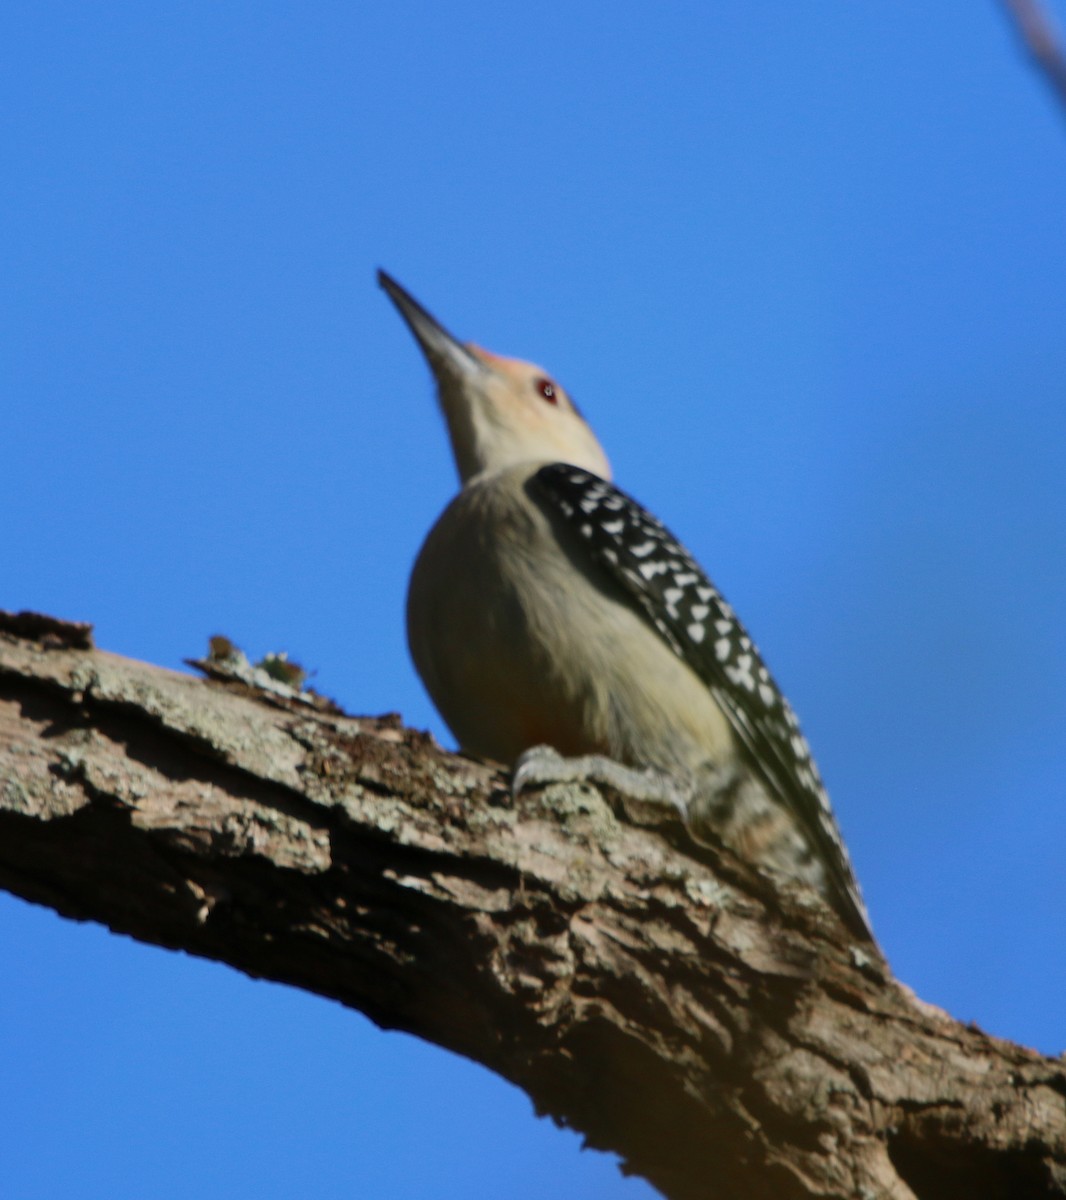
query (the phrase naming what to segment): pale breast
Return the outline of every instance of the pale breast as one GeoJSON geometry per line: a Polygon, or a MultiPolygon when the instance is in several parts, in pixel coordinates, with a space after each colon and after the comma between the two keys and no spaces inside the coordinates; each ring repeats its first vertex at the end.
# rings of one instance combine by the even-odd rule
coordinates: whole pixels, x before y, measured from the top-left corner
{"type": "Polygon", "coordinates": [[[425,542],[413,572],[408,598],[408,638],[415,665],[437,707],[464,750],[509,763],[532,744],[548,743],[564,754],[605,753],[630,764],[689,770],[709,758],[726,758],[734,752],[729,726],[705,686],[648,625],[618,588],[588,559],[584,547],[528,494],[524,484],[539,464],[529,464],[468,485],[447,508],[425,542]]]}

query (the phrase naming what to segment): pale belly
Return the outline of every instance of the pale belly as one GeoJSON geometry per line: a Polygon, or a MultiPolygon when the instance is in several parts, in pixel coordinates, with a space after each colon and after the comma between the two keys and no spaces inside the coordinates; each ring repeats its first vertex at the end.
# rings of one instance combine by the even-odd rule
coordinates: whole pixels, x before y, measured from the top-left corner
{"type": "Polygon", "coordinates": [[[464,751],[510,763],[528,747],[546,742],[565,755],[601,753],[631,764],[688,770],[733,752],[727,723],[707,689],[597,567],[584,559],[584,548],[521,491],[521,481],[535,468],[526,468],[518,479],[503,477],[467,489],[449,506],[427,538],[413,572],[408,599],[408,639],[415,664],[433,700],[464,751]]]}

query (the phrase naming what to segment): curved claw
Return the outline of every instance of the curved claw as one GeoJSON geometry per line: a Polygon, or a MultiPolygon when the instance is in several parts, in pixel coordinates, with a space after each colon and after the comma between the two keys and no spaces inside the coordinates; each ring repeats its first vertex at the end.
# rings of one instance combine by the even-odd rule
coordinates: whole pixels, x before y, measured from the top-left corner
{"type": "Polygon", "coordinates": [[[532,786],[567,780],[574,777],[566,773],[566,764],[577,760],[567,760],[552,747],[544,744],[540,744],[527,749],[518,758],[513,769],[511,789],[513,797],[517,797],[521,792],[532,786]]]}

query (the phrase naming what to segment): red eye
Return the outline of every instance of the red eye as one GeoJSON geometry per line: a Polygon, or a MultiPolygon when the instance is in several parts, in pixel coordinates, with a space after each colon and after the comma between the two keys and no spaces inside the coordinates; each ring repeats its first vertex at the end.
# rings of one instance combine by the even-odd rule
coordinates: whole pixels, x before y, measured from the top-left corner
{"type": "Polygon", "coordinates": [[[551,380],[544,378],[538,379],[535,385],[538,392],[542,398],[553,404],[558,404],[557,390],[555,385],[551,380]]]}

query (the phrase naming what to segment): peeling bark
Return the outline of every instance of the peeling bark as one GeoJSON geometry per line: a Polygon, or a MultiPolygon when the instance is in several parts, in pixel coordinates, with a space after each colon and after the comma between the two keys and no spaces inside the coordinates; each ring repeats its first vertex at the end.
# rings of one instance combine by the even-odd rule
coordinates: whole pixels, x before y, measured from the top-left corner
{"type": "Polygon", "coordinates": [[[913,998],[871,949],[853,947],[835,917],[811,892],[778,890],[727,855],[691,845],[674,818],[587,786],[558,785],[512,800],[505,772],[447,752],[394,717],[353,719],[312,695],[278,684],[259,689],[224,668],[205,681],[93,650],[85,628],[22,615],[0,617],[0,885],[18,895],[158,945],[179,948],[340,1000],[385,1027],[405,1030],[477,1060],[526,1090],[539,1110],[580,1131],[672,1198],[917,1197],[934,1200],[1066,1197],[1066,1063],[996,1039],[913,998]]]}

